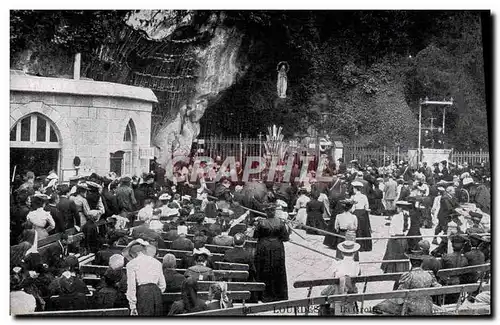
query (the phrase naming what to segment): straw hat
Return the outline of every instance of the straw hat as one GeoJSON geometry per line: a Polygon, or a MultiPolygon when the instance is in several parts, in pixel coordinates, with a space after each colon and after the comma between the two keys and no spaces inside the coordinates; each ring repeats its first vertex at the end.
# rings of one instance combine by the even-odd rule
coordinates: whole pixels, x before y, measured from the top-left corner
{"type": "Polygon", "coordinates": [[[355,181],[350,184],[354,187],[363,187],[363,184],[362,183],[358,181],[355,181]]]}
{"type": "Polygon", "coordinates": [[[100,188],[100,185],[96,183],[91,181],[88,181],[86,182],[88,186],[96,188],[100,188]]]}
{"type": "Polygon", "coordinates": [[[171,198],[171,196],[167,193],[162,193],[164,194],[160,195],[159,200],[170,200],[171,198]]]}
{"type": "Polygon", "coordinates": [[[467,185],[475,182],[474,181],[472,178],[466,178],[464,179],[463,180],[463,185],[467,185]]]}
{"type": "Polygon", "coordinates": [[[411,260],[423,260],[427,258],[429,256],[424,255],[424,251],[422,250],[412,250],[410,254],[405,254],[406,257],[411,260]]]}
{"type": "Polygon", "coordinates": [[[85,183],[81,183],[77,184],[78,189],[79,188],[82,188],[86,190],[88,190],[88,185],[85,183]]]}
{"type": "Polygon", "coordinates": [[[210,256],[212,255],[210,251],[205,247],[200,247],[202,248],[196,248],[193,250],[193,254],[194,256],[199,255],[203,255],[210,256]]]}
{"type": "Polygon", "coordinates": [[[357,243],[353,241],[343,241],[337,245],[337,249],[342,252],[345,253],[354,253],[360,249],[360,244],[357,243]]]}
{"type": "Polygon", "coordinates": [[[128,260],[132,260],[133,259],[131,255],[130,254],[130,249],[134,246],[138,244],[142,245],[144,248],[144,254],[153,257],[156,255],[156,251],[157,251],[156,247],[150,244],[146,241],[142,239],[136,239],[138,240],[134,240],[128,244],[126,248],[122,251],[122,255],[128,260]]]}
{"type": "Polygon", "coordinates": [[[279,207],[283,208],[287,208],[288,206],[286,202],[282,200],[278,199],[277,201],[276,199],[276,203],[279,207]]]}

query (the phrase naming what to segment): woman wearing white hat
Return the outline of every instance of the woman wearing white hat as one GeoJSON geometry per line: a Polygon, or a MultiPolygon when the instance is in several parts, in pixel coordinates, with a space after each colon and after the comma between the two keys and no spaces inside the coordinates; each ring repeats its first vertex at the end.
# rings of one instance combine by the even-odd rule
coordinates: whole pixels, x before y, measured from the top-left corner
{"type": "MultiPolygon", "coordinates": [[[[353,190],[354,194],[350,197],[355,203],[352,209],[353,213],[358,217],[357,237],[371,237],[371,225],[369,215],[369,205],[367,196],[361,193],[361,189],[363,188],[363,182],[355,181],[351,183],[353,190]]],[[[363,240],[359,241],[361,246],[360,251],[372,251],[372,242],[369,238],[369,240],[363,240]]]]}
{"type": "MultiPolygon", "coordinates": [[[[339,279],[339,284],[331,285],[324,289],[321,293],[321,295],[332,295],[353,294],[358,292],[354,282],[353,284],[350,278],[360,275],[360,269],[359,262],[354,260],[355,253],[359,251],[360,245],[353,241],[346,240],[338,244],[336,249],[342,253],[342,259],[337,265],[333,277],[339,279]]],[[[335,315],[358,314],[358,309],[357,302],[353,302],[345,303],[340,300],[329,305],[323,305],[319,312],[320,316],[330,315],[335,315]]]]}

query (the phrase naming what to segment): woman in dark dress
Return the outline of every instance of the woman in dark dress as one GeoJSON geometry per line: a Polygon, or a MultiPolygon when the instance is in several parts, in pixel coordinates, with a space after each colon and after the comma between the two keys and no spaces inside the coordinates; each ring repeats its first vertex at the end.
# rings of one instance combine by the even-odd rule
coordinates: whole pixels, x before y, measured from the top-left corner
{"type": "MultiPolygon", "coordinates": [[[[311,196],[311,200],[306,205],[307,218],[306,225],[312,227],[324,230],[327,227],[323,218],[324,210],[324,206],[323,202],[318,201],[319,196],[320,192],[316,189],[313,189],[311,196]]],[[[315,230],[306,229],[306,234],[310,234],[319,235],[315,230]]]]}
{"type": "Polygon", "coordinates": [[[289,235],[285,223],[280,219],[275,217],[275,206],[270,206],[266,209],[267,219],[258,219],[253,238],[258,239],[255,258],[257,282],[264,282],[266,285],[265,290],[262,294],[262,301],[267,302],[283,300],[288,300],[287,277],[285,259],[285,252],[283,242],[289,240],[289,235]]]}
{"type": "MultiPolygon", "coordinates": [[[[336,216],[344,212],[344,206],[340,202],[346,198],[346,186],[343,180],[344,176],[342,174],[334,181],[332,186],[329,190],[328,196],[330,204],[330,212],[331,216],[329,221],[328,221],[326,230],[329,232],[335,232],[335,224],[336,216]]],[[[334,243],[330,241],[334,238],[330,236],[326,236],[323,244],[335,249],[334,243]]]]}
{"type": "MultiPolygon", "coordinates": [[[[409,220],[410,224],[408,230],[407,236],[421,236],[420,226],[422,218],[422,214],[421,210],[416,207],[419,203],[415,197],[408,197],[406,200],[412,204],[409,208],[409,220]]],[[[408,251],[410,252],[413,250],[418,249],[417,244],[423,239],[420,237],[415,238],[410,238],[407,240],[408,246],[408,251]]]]}
{"type": "MultiPolygon", "coordinates": [[[[392,237],[404,237],[407,230],[408,224],[408,210],[412,203],[405,201],[397,201],[396,204],[397,213],[391,217],[389,228],[389,235],[392,237]]],[[[389,260],[405,260],[408,249],[407,238],[390,238],[387,243],[386,250],[383,259],[384,261],[389,260]]],[[[390,273],[407,272],[409,269],[409,263],[406,261],[394,263],[391,262],[387,263],[383,262],[380,267],[384,273],[390,273]]]]}
{"type": "Polygon", "coordinates": [[[382,215],[383,211],[384,211],[384,207],[382,203],[383,193],[381,189],[379,187],[379,180],[375,180],[373,183],[372,188],[372,192],[371,201],[369,198],[370,209],[371,207],[372,213],[372,214],[377,215],[382,215]]]}

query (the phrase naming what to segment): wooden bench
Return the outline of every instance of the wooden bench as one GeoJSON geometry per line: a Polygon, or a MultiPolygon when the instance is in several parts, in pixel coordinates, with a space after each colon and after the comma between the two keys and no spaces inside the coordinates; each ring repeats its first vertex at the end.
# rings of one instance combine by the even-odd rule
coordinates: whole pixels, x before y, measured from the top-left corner
{"type": "MultiPolygon", "coordinates": [[[[192,251],[177,250],[169,249],[157,249],[157,256],[161,257],[162,258],[167,254],[173,254],[177,259],[181,259],[187,257],[192,256],[192,251]]],[[[219,254],[213,253],[211,256],[211,260],[214,262],[222,262],[223,260],[224,255],[223,254],[219,254]]],[[[124,248],[125,250],[126,246],[115,246],[109,249],[115,250],[114,249],[121,252],[124,248]]]]}
{"type": "MultiPolygon", "coordinates": [[[[312,305],[322,305],[332,303],[337,301],[345,303],[349,302],[390,299],[397,298],[402,298],[406,300],[410,298],[425,296],[430,296],[457,293],[466,293],[476,291],[479,285],[476,284],[468,284],[464,285],[460,285],[440,287],[380,292],[355,294],[334,295],[330,296],[323,296],[282,301],[267,303],[260,303],[249,307],[245,306],[241,307],[236,307],[220,310],[198,312],[180,315],[181,316],[241,316],[279,310],[286,310],[289,308],[295,308],[302,307],[308,309],[312,305]]],[[[402,315],[406,313],[406,308],[403,308],[402,315]]]]}
{"type": "MultiPolygon", "coordinates": [[[[113,317],[120,316],[129,316],[130,312],[128,308],[114,308],[110,309],[96,309],[82,310],[60,311],[52,311],[36,312],[18,316],[27,317],[57,317],[80,316],[100,316],[98,317],[109,316],[113,317]]],[[[240,300],[244,301],[249,299],[252,294],[248,291],[228,291],[227,294],[229,299],[234,300],[240,300]]],[[[162,295],[164,303],[172,303],[183,298],[182,297],[181,293],[164,293],[162,295]]],[[[208,300],[208,291],[199,291],[198,296],[202,299],[208,300]]],[[[50,298],[53,299],[57,299],[57,295],[50,298]]]]}
{"type": "MultiPolygon", "coordinates": [[[[213,270],[214,275],[216,279],[233,280],[247,280],[249,275],[248,271],[226,270],[213,270]]],[[[95,275],[99,277],[103,275],[108,268],[107,266],[89,265],[82,265],[80,268],[80,272],[85,276],[86,274],[95,275]]],[[[183,269],[176,269],[177,273],[183,274],[187,270],[183,269]]]]}
{"type": "Polygon", "coordinates": [[[485,273],[490,271],[490,263],[486,263],[488,264],[484,264],[473,266],[468,266],[460,268],[440,269],[437,274],[438,279],[445,279],[453,276],[457,276],[464,275],[469,273],[478,272],[485,273]]]}
{"type": "Polygon", "coordinates": [[[220,262],[214,262],[215,269],[220,270],[226,270],[245,271],[249,271],[249,265],[247,264],[238,263],[220,262]]]}
{"type": "Polygon", "coordinates": [[[123,316],[129,316],[130,312],[128,308],[115,308],[111,309],[98,309],[80,310],[58,311],[52,311],[36,312],[28,314],[20,315],[15,315],[18,317],[69,317],[73,316],[84,317],[101,317],[106,316],[110,317],[123,316]]]}
{"type": "MultiPolygon", "coordinates": [[[[59,246],[59,245],[58,241],[62,238],[62,233],[59,233],[52,235],[38,241],[38,244],[37,249],[39,253],[43,260],[46,260],[48,256],[47,257],[48,251],[49,249],[54,246],[59,246]]],[[[81,232],[77,233],[75,229],[73,228],[65,231],[68,235],[72,237],[72,241],[74,242],[78,242],[82,240],[83,238],[83,233],[81,232]]]]}
{"type": "MultiPolygon", "coordinates": [[[[354,283],[364,283],[363,289],[362,293],[366,293],[367,288],[367,284],[370,282],[396,281],[398,281],[404,272],[397,273],[390,273],[374,275],[363,275],[351,277],[351,281],[354,283]]],[[[308,296],[308,299],[311,295],[313,287],[319,286],[334,285],[339,284],[339,278],[324,278],[326,279],[307,280],[297,281],[293,283],[294,288],[308,288],[307,298],[308,296]]],[[[361,309],[363,308],[363,304],[361,304],[361,309]]],[[[306,315],[309,313],[306,311],[306,315]]]]}
{"type": "MultiPolygon", "coordinates": [[[[249,290],[233,290],[228,287],[227,295],[229,299],[234,300],[248,300],[251,294],[250,294],[249,290]]],[[[182,299],[182,292],[177,292],[171,293],[170,291],[166,293],[162,293],[162,297],[163,301],[169,303],[182,299]]],[[[202,287],[198,287],[198,297],[204,300],[208,300],[209,291],[208,291],[211,284],[217,282],[203,282],[202,287]]],[[[60,296],[56,295],[49,298],[52,301],[59,299],[60,296]]],[[[233,288],[244,288],[246,285],[237,285],[231,287],[233,288]]],[[[86,294],[87,298],[91,299],[95,296],[92,294],[86,294]]],[[[254,287],[262,290],[258,290],[263,292],[263,288],[259,285],[254,287]]],[[[265,286],[266,285],[262,283],[265,286]]]]}
{"type": "MultiPolygon", "coordinates": [[[[63,233],[56,233],[38,241],[38,247],[42,247],[53,243],[56,242],[61,239],[63,233]]],[[[71,228],[63,232],[69,235],[67,236],[74,235],[77,233],[75,228],[71,228]]]]}

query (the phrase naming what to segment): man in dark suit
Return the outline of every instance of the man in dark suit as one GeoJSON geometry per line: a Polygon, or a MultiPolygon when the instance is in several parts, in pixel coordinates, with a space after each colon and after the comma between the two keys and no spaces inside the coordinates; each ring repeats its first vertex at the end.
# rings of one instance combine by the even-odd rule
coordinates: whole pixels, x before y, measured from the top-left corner
{"type": "Polygon", "coordinates": [[[187,227],[185,226],[179,226],[177,230],[177,233],[179,237],[173,241],[171,245],[171,249],[178,250],[191,251],[194,249],[194,245],[192,241],[190,239],[186,238],[187,232],[187,227]]]}
{"type": "MultiPolygon", "coordinates": [[[[460,206],[454,198],[455,191],[453,187],[448,186],[440,201],[440,209],[437,215],[438,220],[438,224],[435,229],[435,235],[438,235],[441,231],[446,232],[447,223],[451,221],[451,216],[456,208],[460,206]]],[[[434,238],[432,243],[437,245],[437,240],[438,239],[434,238]]]]}
{"type": "Polygon", "coordinates": [[[176,270],[177,265],[175,256],[172,254],[166,254],[163,258],[163,273],[165,278],[166,286],[165,292],[181,292],[182,284],[185,279],[184,275],[180,274],[176,270]]]}
{"type": "MultiPolygon", "coordinates": [[[[468,266],[473,266],[478,265],[485,264],[485,256],[483,252],[477,247],[483,242],[483,238],[480,234],[473,233],[469,235],[469,238],[471,249],[470,251],[464,254],[464,255],[468,262],[468,266]]],[[[472,272],[463,277],[464,283],[474,283],[478,281],[480,276],[480,272],[472,272]]]]}
{"type": "Polygon", "coordinates": [[[245,235],[238,232],[233,238],[234,244],[234,248],[230,249],[225,252],[223,260],[225,262],[234,263],[249,264],[249,277],[248,281],[254,281],[256,269],[255,268],[253,255],[243,247],[245,243],[245,235]]]}
{"type": "Polygon", "coordinates": [[[345,163],[344,162],[343,158],[339,158],[337,161],[339,162],[338,169],[338,174],[345,174],[347,171],[347,167],[345,163]]]}
{"type": "Polygon", "coordinates": [[[68,194],[70,190],[68,185],[63,184],[58,186],[57,190],[59,195],[59,203],[57,203],[56,208],[60,216],[60,219],[64,220],[64,229],[70,229],[76,226],[80,227],[80,219],[76,205],[74,201],[69,199],[68,194]]]}
{"type": "MultiPolygon", "coordinates": [[[[451,254],[447,254],[443,255],[441,263],[442,263],[442,269],[459,268],[463,267],[468,266],[468,261],[466,257],[462,254],[462,250],[466,240],[463,234],[457,234],[450,238],[452,245],[453,252],[451,254]]],[[[460,276],[453,276],[446,279],[440,279],[443,285],[459,285],[462,281],[460,276]]],[[[449,304],[456,303],[460,295],[461,294],[448,294],[445,300],[445,304],[449,304]]]]}

